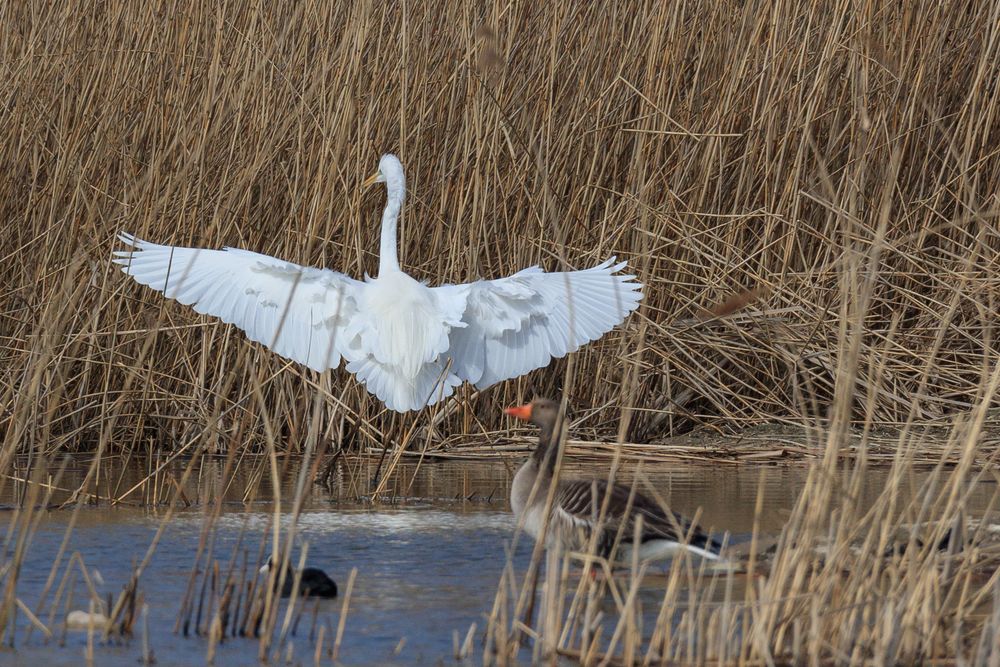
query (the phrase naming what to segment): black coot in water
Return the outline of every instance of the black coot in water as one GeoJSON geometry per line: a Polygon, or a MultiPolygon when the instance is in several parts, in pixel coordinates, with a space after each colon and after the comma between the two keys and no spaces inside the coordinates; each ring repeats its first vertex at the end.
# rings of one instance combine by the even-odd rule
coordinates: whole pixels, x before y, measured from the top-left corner
{"type": "MultiPolygon", "coordinates": [[[[332,598],[337,596],[337,585],[326,573],[317,568],[303,568],[298,591],[299,595],[323,598],[332,598]]],[[[291,595],[295,573],[290,564],[288,564],[285,579],[281,592],[281,597],[287,597],[291,595]]],[[[272,566],[272,559],[269,557],[266,563],[260,569],[260,573],[268,573],[272,566]]]]}

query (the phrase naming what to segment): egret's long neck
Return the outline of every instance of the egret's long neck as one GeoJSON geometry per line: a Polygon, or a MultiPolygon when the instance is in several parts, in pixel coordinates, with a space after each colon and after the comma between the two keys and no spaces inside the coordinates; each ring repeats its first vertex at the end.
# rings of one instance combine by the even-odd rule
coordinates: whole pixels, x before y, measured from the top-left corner
{"type": "Polygon", "coordinates": [[[405,194],[404,185],[388,181],[387,185],[388,197],[382,218],[380,252],[379,275],[386,273],[400,270],[397,252],[397,235],[398,219],[405,194]]]}

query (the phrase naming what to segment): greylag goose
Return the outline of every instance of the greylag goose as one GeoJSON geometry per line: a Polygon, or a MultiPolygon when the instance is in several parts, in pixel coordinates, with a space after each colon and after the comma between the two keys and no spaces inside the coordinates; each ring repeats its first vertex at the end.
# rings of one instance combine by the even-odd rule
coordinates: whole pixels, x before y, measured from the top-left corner
{"type": "MultiPolygon", "coordinates": [[[[596,542],[598,555],[608,558],[621,528],[621,540],[616,560],[626,562],[630,560],[636,547],[635,536],[636,517],[643,517],[638,547],[640,560],[655,560],[673,557],[683,548],[706,559],[720,560],[721,545],[683,516],[664,508],[649,497],[624,485],[614,484],[610,487],[605,479],[587,480],[559,480],[555,493],[546,538],[546,547],[566,550],[587,551],[605,495],[611,493],[608,508],[596,542]]],[[[549,486],[552,480],[561,428],[558,404],[549,400],[537,399],[527,405],[505,409],[507,414],[540,427],[539,442],[532,454],[515,475],[511,491],[511,506],[519,522],[523,516],[524,529],[537,540],[542,527],[549,486]],[[532,490],[537,484],[537,490],[531,499],[532,490]]]]}
{"type": "Polygon", "coordinates": [[[481,389],[544,366],[607,333],[639,306],[642,284],[621,273],[627,262],[616,263],[614,257],[590,269],[549,273],[534,265],[505,278],[429,287],[403,272],[397,258],[397,221],[406,194],[403,167],[395,155],[383,155],[377,172],[365,183],[385,182],[388,196],[382,219],[379,276],[361,281],[331,270],[305,267],[262,254],[234,248],[216,250],[158,245],[123,232],[119,237],[129,248],[115,253],[114,261],[133,279],[203,314],[213,315],[244,330],[249,338],[318,372],[338,367],[344,359],[348,370],[391,410],[401,412],[416,410],[448,397],[465,381],[481,389]]]}
{"type": "MultiPolygon", "coordinates": [[[[298,595],[322,598],[335,598],[338,593],[337,584],[321,569],[307,567],[302,570],[298,591],[298,595]]],[[[286,567],[285,579],[281,591],[281,597],[290,597],[294,584],[294,571],[290,564],[286,567]]],[[[270,556],[265,564],[260,568],[260,573],[267,574],[274,565],[270,556]]],[[[275,585],[277,585],[278,577],[275,578],[275,585]]]]}

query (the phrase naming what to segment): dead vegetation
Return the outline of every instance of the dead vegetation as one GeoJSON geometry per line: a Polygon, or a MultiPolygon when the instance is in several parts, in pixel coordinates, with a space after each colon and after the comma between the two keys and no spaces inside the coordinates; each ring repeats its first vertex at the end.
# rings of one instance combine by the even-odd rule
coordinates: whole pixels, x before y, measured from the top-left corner
{"type": "MultiPolygon", "coordinates": [[[[530,394],[569,394],[584,440],[603,440],[614,472],[626,457],[670,457],[665,439],[697,428],[723,433],[766,422],[800,425],[805,440],[779,448],[813,460],[813,473],[769,563],[752,548],[745,582],[683,562],[669,572],[654,628],[641,628],[640,563],[623,582],[570,577],[569,563],[603,567],[589,555],[535,556],[528,574],[507,569],[486,625],[482,653],[490,663],[567,656],[588,664],[908,664],[932,662],[997,663],[996,553],[983,546],[988,523],[980,520],[962,549],[914,548],[885,561],[892,535],[914,524],[931,546],[952,526],[965,526],[965,498],[996,463],[992,421],[1000,364],[994,337],[998,288],[1000,10],[995,3],[652,3],[636,6],[569,3],[384,5],[324,2],[204,5],[46,3],[29,0],[0,6],[0,118],[6,131],[0,151],[0,494],[19,484],[3,560],[0,627],[13,642],[18,611],[46,634],[64,594],[32,612],[17,595],[18,569],[58,480],[44,476],[63,451],[95,454],[83,482],[62,503],[76,512],[89,501],[169,502],[164,527],[199,459],[217,454],[236,467],[257,451],[255,477],[280,488],[279,453],[304,457],[295,491],[273,510],[292,513],[291,531],[271,534],[273,553],[292,543],[296,516],[326,452],[379,452],[376,498],[403,456],[447,456],[507,441],[498,409],[530,394]],[[316,375],[247,342],[241,333],[132,285],[107,262],[118,230],[173,244],[233,245],[360,275],[374,269],[379,199],[358,189],[382,151],[403,157],[412,187],[402,223],[401,261],[419,278],[445,282],[503,274],[530,264],[584,266],[613,253],[627,259],[648,287],[642,309],[623,329],[552,367],[477,395],[469,390],[431,414],[392,416],[340,371],[316,375]],[[149,475],[131,489],[111,488],[100,467],[108,454],[148,461],[149,475]],[[852,501],[869,464],[891,462],[893,477],[878,504],[862,507],[852,501]],[[917,465],[938,465],[926,486],[910,498],[899,483],[917,465]],[[525,613],[537,580],[541,593],[537,618],[525,613]],[[921,436],[928,428],[943,431],[933,450],[921,436]],[[162,472],[183,465],[180,481],[162,472]]],[[[210,545],[217,505],[206,502],[204,536],[177,619],[214,645],[259,623],[260,657],[275,657],[290,621],[268,597],[233,599],[248,580],[217,565],[210,545]]],[[[107,605],[90,590],[87,609],[107,615],[104,632],[131,633],[141,602],[141,575],[157,546],[158,532],[127,589],[107,605]]],[[[319,633],[316,655],[339,646],[344,625],[319,633]]],[[[52,570],[71,585],[81,562],[59,558],[52,570]]],[[[478,652],[473,629],[455,654],[478,652]]]]}
{"type": "MultiPolygon", "coordinates": [[[[979,400],[982,361],[994,356],[1000,122],[996,111],[997,11],[994,3],[883,6],[871,3],[655,3],[625,10],[575,3],[513,5],[500,12],[468,2],[408,6],[321,2],[208,5],[184,2],[168,11],[142,2],[94,7],[28,1],[3,7],[0,179],[0,403],[6,455],[38,444],[47,451],[183,449],[209,432],[217,452],[233,437],[261,450],[268,428],[280,435],[281,447],[301,452],[304,423],[320,418],[325,437],[351,450],[402,441],[414,418],[390,416],[343,372],[314,375],[246,341],[240,332],[140,288],[113,271],[108,261],[116,231],[126,229],[156,241],[207,246],[234,245],[360,275],[375,268],[380,198],[357,187],[384,150],[401,153],[412,185],[402,224],[402,261],[418,277],[438,282],[504,274],[530,264],[585,266],[613,253],[628,259],[647,286],[643,310],[622,329],[575,356],[573,403],[591,410],[587,425],[609,433],[622,406],[634,407],[627,440],[642,443],[704,425],[731,429],[768,420],[816,420],[828,412],[841,354],[845,266],[884,236],[870,308],[864,319],[852,412],[889,426],[961,413],[979,400]],[[704,321],[704,311],[750,289],[762,296],[728,319],[704,321]],[[265,403],[276,421],[264,424],[265,403]]],[[[498,408],[528,395],[558,393],[565,363],[475,395],[468,390],[436,423],[438,434],[489,432],[500,424],[498,408]]]]}

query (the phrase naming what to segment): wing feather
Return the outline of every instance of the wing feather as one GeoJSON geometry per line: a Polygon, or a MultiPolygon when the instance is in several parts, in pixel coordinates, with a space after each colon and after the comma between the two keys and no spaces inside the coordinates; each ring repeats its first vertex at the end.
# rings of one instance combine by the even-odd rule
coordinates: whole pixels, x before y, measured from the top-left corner
{"type": "Polygon", "coordinates": [[[462,320],[467,326],[451,330],[449,354],[456,374],[482,389],[506,379],[513,378],[548,364],[552,358],[559,358],[600,337],[622,322],[628,314],[637,308],[642,297],[642,284],[634,280],[635,276],[617,273],[627,266],[612,258],[590,269],[566,272],[547,273],[536,267],[531,267],[506,278],[463,285],[447,285],[435,289],[447,294],[448,290],[467,289],[466,309],[462,320]]]}
{"type": "Polygon", "coordinates": [[[608,332],[639,306],[642,286],[633,276],[619,273],[626,266],[611,259],[587,270],[547,273],[535,265],[504,279],[429,288],[400,273],[362,283],[334,271],[304,267],[254,252],[232,248],[213,250],[158,245],[121,233],[129,249],[115,252],[113,261],[137,281],[206,315],[215,316],[244,330],[250,339],[272,348],[276,353],[319,371],[337,367],[343,357],[349,368],[390,409],[403,411],[419,409],[449,395],[464,379],[482,388],[539,368],[608,332]]]}
{"type": "Polygon", "coordinates": [[[231,248],[212,250],[156,245],[123,233],[120,237],[131,249],[116,252],[113,261],[135,280],[193,308],[197,313],[215,316],[242,329],[251,340],[264,344],[280,355],[319,371],[337,367],[346,358],[347,368],[390,409],[401,412],[420,409],[452,394],[462,379],[446,368],[450,328],[462,326],[466,288],[458,286],[442,300],[412,279],[396,276],[387,283],[363,283],[329,270],[304,267],[250,251],[231,248]],[[404,294],[411,296],[411,302],[400,301],[404,294]]]}
{"type": "MultiPolygon", "coordinates": [[[[616,483],[610,490],[611,495],[601,537],[599,541],[601,549],[609,550],[623,522],[622,541],[627,544],[633,543],[636,517],[641,515],[644,520],[640,542],[659,539],[685,544],[717,554],[721,551],[721,545],[685,517],[669,509],[664,508],[644,494],[636,491],[629,506],[630,488],[616,483]]],[[[593,529],[608,487],[606,480],[568,480],[560,484],[555,501],[560,510],[580,525],[586,525],[589,531],[593,529]]]]}
{"type": "Polygon", "coordinates": [[[215,316],[244,330],[250,339],[268,346],[280,355],[304,364],[317,371],[337,366],[349,345],[343,325],[356,316],[358,295],[364,284],[330,270],[308,268],[256,253],[229,248],[216,250],[164,246],[140,240],[127,233],[118,238],[130,246],[129,250],[115,252],[114,262],[138,282],[159,291],[202,314],[215,316]]]}

